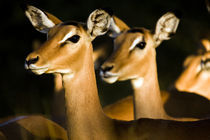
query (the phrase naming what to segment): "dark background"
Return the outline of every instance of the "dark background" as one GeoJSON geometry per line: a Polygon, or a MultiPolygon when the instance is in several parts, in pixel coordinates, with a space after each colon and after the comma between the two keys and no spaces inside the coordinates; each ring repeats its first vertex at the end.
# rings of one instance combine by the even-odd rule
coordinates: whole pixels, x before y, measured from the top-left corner
{"type": "MultiPolygon", "coordinates": [[[[204,0],[124,0],[45,0],[30,0],[29,3],[35,6],[51,13],[58,17],[63,21],[70,20],[82,21],[85,22],[89,14],[95,9],[101,7],[111,7],[116,15],[131,27],[145,27],[152,30],[155,26],[156,22],[160,16],[170,10],[179,9],[182,13],[182,18],[176,34],[171,40],[163,42],[157,49],[157,60],[159,80],[161,89],[166,89],[171,86],[182,70],[182,63],[185,57],[196,52],[200,45],[200,38],[209,31],[209,17],[204,0]]],[[[0,68],[0,117],[3,117],[11,115],[32,114],[42,114],[49,115],[51,111],[51,107],[53,95],[53,75],[44,75],[38,76],[25,70],[24,65],[25,58],[32,50],[32,45],[35,40],[45,41],[46,36],[36,31],[24,14],[20,7],[21,1],[0,1],[0,10],[1,16],[0,27],[0,68]]],[[[98,79],[100,96],[102,106],[113,102],[132,93],[131,87],[129,82],[122,82],[111,85],[105,83],[98,79]]]]}

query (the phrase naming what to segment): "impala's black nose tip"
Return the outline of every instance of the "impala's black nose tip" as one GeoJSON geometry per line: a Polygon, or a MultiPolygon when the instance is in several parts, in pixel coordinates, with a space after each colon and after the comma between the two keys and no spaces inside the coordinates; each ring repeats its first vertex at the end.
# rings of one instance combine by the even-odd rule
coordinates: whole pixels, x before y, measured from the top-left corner
{"type": "Polygon", "coordinates": [[[34,64],[39,60],[39,56],[38,56],[34,58],[32,58],[30,59],[25,61],[25,63],[28,67],[30,64],[34,64]]]}
{"type": "Polygon", "coordinates": [[[112,64],[111,66],[101,67],[101,69],[100,70],[104,73],[112,70],[114,66],[112,64]]]}

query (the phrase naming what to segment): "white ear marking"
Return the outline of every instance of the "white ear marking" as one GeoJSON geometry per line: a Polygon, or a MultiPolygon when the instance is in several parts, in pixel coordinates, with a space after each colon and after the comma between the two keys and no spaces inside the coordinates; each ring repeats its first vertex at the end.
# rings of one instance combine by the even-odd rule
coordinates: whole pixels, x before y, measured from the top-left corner
{"type": "Polygon", "coordinates": [[[119,27],[116,25],[114,20],[112,16],[110,23],[110,29],[112,32],[112,34],[110,36],[114,38],[118,36],[119,35],[121,31],[119,27]]]}

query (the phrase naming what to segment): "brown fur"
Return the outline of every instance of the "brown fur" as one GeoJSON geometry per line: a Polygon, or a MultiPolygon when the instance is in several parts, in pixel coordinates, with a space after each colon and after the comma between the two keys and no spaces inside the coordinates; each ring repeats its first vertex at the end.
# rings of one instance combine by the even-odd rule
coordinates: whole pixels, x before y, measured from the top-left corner
{"type": "Polygon", "coordinates": [[[176,81],[175,85],[178,90],[188,92],[195,93],[204,97],[210,100],[210,87],[209,85],[210,81],[210,77],[209,70],[205,70],[201,68],[201,63],[202,59],[204,61],[208,59],[210,59],[210,41],[207,39],[203,39],[202,42],[205,49],[205,52],[201,54],[195,56],[191,56],[186,59],[184,63],[185,67],[185,69],[176,81]],[[200,70],[198,70],[199,68],[200,66],[200,70]]]}
{"type": "Polygon", "coordinates": [[[58,140],[67,140],[67,135],[66,130],[57,124],[48,119],[47,119],[44,117],[36,115],[32,115],[34,116],[24,116],[17,118],[10,119],[1,123],[0,126],[0,139],[3,140],[28,140],[36,139],[37,140],[49,139],[58,140]]]}

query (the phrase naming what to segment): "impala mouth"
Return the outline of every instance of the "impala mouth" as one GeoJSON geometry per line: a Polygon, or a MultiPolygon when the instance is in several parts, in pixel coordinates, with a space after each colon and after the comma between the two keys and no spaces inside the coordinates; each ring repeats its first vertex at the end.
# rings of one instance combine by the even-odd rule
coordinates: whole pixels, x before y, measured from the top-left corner
{"type": "Polygon", "coordinates": [[[44,68],[34,69],[30,69],[32,72],[38,75],[40,75],[44,73],[48,70],[48,67],[44,68]]]}
{"type": "Polygon", "coordinates": [[[110,72],[106,72],[100,71],[100,75],[102,79],[106,82],[110,84],[114,83],[118,80],[119,76],[120,75],[110,72]]]}
{"type": "Polygon", "coordinates": [[[25,64],[25,68],[29,70],[38,75],[40,75],[44,73],[48,70],[49,67],[48,66],[42,67],[38,67],[33,64],[29,65],[30,66],[26,65],[25,64]]]}

